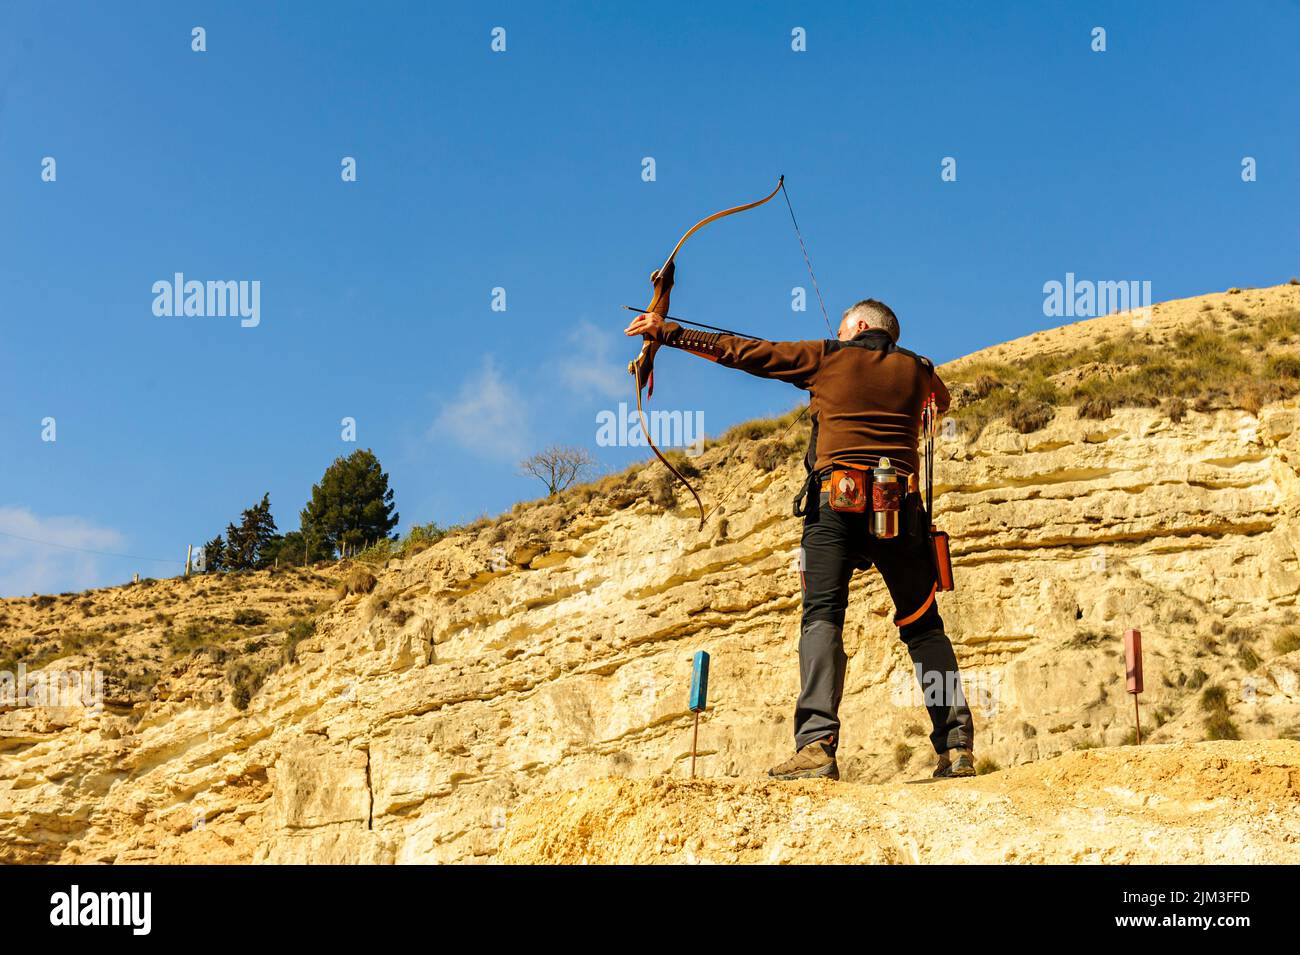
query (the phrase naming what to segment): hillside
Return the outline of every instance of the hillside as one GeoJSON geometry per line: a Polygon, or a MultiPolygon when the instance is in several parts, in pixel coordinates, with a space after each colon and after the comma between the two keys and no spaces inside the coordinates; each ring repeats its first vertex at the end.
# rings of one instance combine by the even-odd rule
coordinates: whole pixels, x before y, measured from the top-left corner
{"type": "MultiPolygon", "coordinates": [[[[1169,858],[1220,858],[1194,797],[1201,790],[1242,832],[1243,854],[1300,862],[1297,792],[1300,740],[1300,497],[1297,492],[1300,362],[1288,364],[1300,325],[1300,286],[1288,285],[1160,304],[1146,326],[1117,315],[1039,333],[962,359],[942,369],[958,400],[936,469],[939,523],[953,535],[958,590],[940,598],[978,720],[978,755],[987,776],[946,787],[903,785],[930,771],[924,711],[910,703],[911,665],[890,624],[889,598],[875,573],[856,576],[845,638],[849,661],[839,788],[772,790],[760,772],[788,752],[797,679],[798,523],[789,517],[805,430],[767,422],[739,427],[690,462],[706,504],[725,501],[704,531],[651,463],[462,529],[423,551],[376,566],[376,589],[336,599],[331,588],[350,568],[172,580],[68,596],[0,600],[0,656],[58,670],[98,665],[111,676],[104,711],[0,707],[0,862],[459,862],[505,860],[657,859],[645,840],[675,814],[751,818],[736,859],[765,860],[788,807],[834,805],[872,830],[837,854],[828,832],[812,833],[818,859],[1037,859],[1137,860],[1105,826],[1080,827],[1066,840],[1061,806],[1123,819],[1130,835],[1149,823],[1189,836],[1169,858]],[[711,707],[701,724],[700,782],[686,784],[689,656],[700,648],[712,654],[711,707]],[[1143,750],[1134,747],[1119,634],[1140,626],[1147,652],[1143,750]],[[988,833],[946,848],[933,842],[928,821],[961,802],[988,833]]],[[[698,857],[723,858],[718,832],[700,824],[698,857]]]]}

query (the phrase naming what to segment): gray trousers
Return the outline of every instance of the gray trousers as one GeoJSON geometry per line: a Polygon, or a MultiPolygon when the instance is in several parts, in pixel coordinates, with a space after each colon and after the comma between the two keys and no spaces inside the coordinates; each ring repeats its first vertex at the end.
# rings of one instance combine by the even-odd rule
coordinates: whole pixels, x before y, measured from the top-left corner
{"type": "Polygon", "coordinates": [[[801,553],[803,612],[799,647],[801,688],[795,714],[795,747],[831,736],[836,747],[840,739],[839,707],[843,694],[847,661],[842,635],[852,572],[877,566],[896,606],[895,622],[911,657],[932,726],[930,739],[937,754],[956,748],[973,749],[974,723],[962,687],[957,661],[935,602],[936,573],[927,533],[929,523],[918,494],[910,494],[905,502],[901,534],[893,539],[877,539],[867,532],[868,515],[832,511],[824,495],[811,501],[805,519],[801,553]]]}

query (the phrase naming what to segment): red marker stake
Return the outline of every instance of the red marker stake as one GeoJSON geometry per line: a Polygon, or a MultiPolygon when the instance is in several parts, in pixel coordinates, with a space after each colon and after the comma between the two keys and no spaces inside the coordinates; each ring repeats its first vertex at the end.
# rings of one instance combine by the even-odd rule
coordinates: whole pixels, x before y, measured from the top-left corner
{"type": "Polygon", "coordinates": [[[1141,636],[1140,629],[1127,629],[1124,634],[1125,657],[1126,661],[1127,692],[1134,696],[1135,712],[1136,744],[1141,745],[1140,717],[1138,706],[1138,697],[1143,687],[1141,636]]]}

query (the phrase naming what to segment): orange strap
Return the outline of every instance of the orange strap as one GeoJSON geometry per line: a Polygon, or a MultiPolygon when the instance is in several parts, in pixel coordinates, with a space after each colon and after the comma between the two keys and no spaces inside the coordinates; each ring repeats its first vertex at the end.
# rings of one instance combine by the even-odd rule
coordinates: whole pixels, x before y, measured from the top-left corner
{"type": "Polygon", "coordinates": [[[934,603],[936,592],[937,584],[932,586],[930,593],[919,609],[904,619],[895,619],[895,625],[901,627],[911,623],[920,618],[930,607],[934,603]]]}

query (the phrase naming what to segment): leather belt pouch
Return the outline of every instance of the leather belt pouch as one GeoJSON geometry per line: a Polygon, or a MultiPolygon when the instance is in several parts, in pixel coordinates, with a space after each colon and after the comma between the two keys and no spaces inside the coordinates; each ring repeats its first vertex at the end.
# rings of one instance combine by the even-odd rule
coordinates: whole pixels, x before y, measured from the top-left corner
{"type": "Polygon", "coordinates": [[[853,468],[833,469],[829,482],[829,503],[832,509],[839,512],[864,513],[867,508],[867,485],[868,475],[865,470],[853,468]]]}

